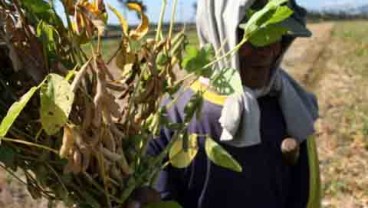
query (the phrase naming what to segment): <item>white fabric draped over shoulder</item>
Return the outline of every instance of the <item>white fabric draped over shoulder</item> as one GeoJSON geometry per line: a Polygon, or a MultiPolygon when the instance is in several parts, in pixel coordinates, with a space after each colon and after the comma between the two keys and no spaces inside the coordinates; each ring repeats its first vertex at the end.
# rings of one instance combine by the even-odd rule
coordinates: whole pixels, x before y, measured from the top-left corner
{"type": "MultiPolygon", "coordinates": [[[[223,127],[223,131],[220,140],[225,143],[237,147],[243,147],[255,145],[261,143],[260,132],[260,110],[256,98],[266,95],[273,90],[278,92],[280,106],[284,115],[289,136],[293,137],[301,142],[314,133],[314,123],[318,116],[318,108],[315,96],[307,92],[283,70],[276,68],[270,80],[269,85],[261,89],[253,90],[241,85],[241,80],[238,72],[239,68],[239,57],[235,55],[226,59],[220,60],[212,70],[234,69],[238,73],[233,73],[229,79],[229,84],[236,90],[228,95],[228,99],[225,103],[221,117],[219,121],[223,127]]],[[[197,10],[197,30],[201,46],[207,44],[211,44],[217,52],[219,57],[234,48],[238,44],[237,33],[238,26],[244,17],[248,8],[253,4],[255,0],[199,0],[197,10]]]]}

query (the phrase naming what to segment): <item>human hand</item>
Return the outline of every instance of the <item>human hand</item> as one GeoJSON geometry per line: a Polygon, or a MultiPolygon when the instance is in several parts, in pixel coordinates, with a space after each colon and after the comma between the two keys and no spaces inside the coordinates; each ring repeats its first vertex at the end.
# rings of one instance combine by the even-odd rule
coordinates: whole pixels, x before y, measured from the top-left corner
{"type": "Polygon", "coordinates": [[[161,201],[161,198],[159,193],[154,189],[150,187],[142,187],[135,190],[130,198],[127,203],[126,208],[142,208],[147,205],[151,203],[155,203],[161,201]]]}
{"type": "Polygon", "coordinates": [[[291,165],[295,165],[297,162],[299,158],[300,152],[300,146],[297,140],[293,138],[287,138],[283,140],[281,144],[281,150],[283,159],[286,164],[291,165]]]}

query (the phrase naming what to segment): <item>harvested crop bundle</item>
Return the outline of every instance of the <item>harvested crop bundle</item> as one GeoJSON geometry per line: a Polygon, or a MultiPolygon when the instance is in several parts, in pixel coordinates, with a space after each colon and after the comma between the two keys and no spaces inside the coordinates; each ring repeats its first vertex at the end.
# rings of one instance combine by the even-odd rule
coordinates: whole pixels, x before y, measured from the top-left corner
{"type": "MultiPolygon", "coordinates": [[[[174,17],[167,35],[163,34],[162,25],[163,19],[161,15],[154,40],[147,35],[150,30],[149,20],[140,4],[129,2],[126,8],[137,13],[141,19],[141,23],[135,28],[130,28],[124,17],[112,6],[107,7],[102,0],[61,1],[64,7],[67,23],[66,27],[51,4],[42,0],[14,0],[12,1],[0,1],[0,38],[5,44],[0,53],[7,56],[7,65],[0,65],[0,121],[0,158],[1,166],[9,171],[14,172],[20,169],[24,172],[28,189],[34,198],[45,197],[51,200],[60,200],[71,206],[86,207],[123,207],[134,191],[153,182],[157,173],[164,167],[165,161],[179,168],[187,167],[198,152],[197,139],[198,135],[188,135],[187,130],[190,120],[199,115],[205,89],[194,96],[185,108],[186,117],[183,123],[173,123],[164,118],[168,107],[160,105],[165,97],[171,97],[173,103],[180,95],[180,89],[184,88],[186,80],[195,80],[202,76],[213,78],[214,82],[221,78],[221,73],[212,73],[211,66],[230,55],[238,48],[222,57],[216,58],[214,48],[206,46],[199,50],[195,48],[186,48],[187,42],[185,30],[173,35],[174,17]],[[122,32],[119,48],[111,59],[119,69],[113,72],[101,55],[102,39],[107,22],[107,9],[111,10],[118,18],[122,32]],[[174,133],[172,140],[160,155],[150,156],[145,153],[150,140],[158,136],[162,127],[170,128],[174,133]],[[186,78],[178,79],[174,71],[179,65],[188,71],[186,78]],[[90,57],[85,52],[86,48],[92,48],[90,57]]],[[[206,135],[206,152],[213,163],[241,172],[238,163],[213,140],[206,135]]],[[[259,21],[250,21],[253,27],[247,26],[243,43],[262,26],[269,24],[257,25],[259,21]]],[[[267,9],[275,13],[277,6],[284,2],[279,1],[278,5],[267,9]]],[[[287,17],[288,13],[284,16],[275,16],[279,19],[287,17]]],[[[261,19],[262,15],[255,15],[255,19],[261,19]]],[[[166,7],[165,0],[162,8],[166,7]]]]}

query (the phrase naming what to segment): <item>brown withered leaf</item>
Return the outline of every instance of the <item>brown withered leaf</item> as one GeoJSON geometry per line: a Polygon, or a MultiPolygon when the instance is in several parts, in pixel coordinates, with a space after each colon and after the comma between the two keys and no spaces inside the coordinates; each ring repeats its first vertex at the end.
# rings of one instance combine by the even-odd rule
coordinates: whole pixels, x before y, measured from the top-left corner
{"type": "Polygon", "coordinates": [[[128,34],[129,26],[126,20],[122,14],[115,8],[109,4],[108,5],[109,9],[116,15],[118,19],[121,26],[122,32],[123,30],[124,36],[126,36],[127,38],[128,34]]]}
{"type": "Polygon", "coordinates": [[[132,3],[128,3],[127,6],[130,10],[134,10],[134,11],[138,12],[141,18],[141,22],[135,30],[130,31],[130,37],[134,40],[139,40],[145,36],[148,32],[149,28],[149,21],[148,17],[144,14],[142,6],[140,4],[131,2],[132,3]]]}
{"type": "Polygon", "coordinates": [[[120,69],[124,71],[127,70],[126,67],[133,66],[136,60],[136,57],[134,53],[130,51],[124,42],[124,40],[117,55],[116,56],[116,64],[120,69]]]}
{"type": "Polygon", "coordinates": [[[10,14],[7,14],[1,18],[5,21],[5,27],[4,31],[1,31],[3,37],[9,50],[9,56],[12,61],[13,66],[15,71],[19,71],[20,69],[24,69],[28,75],[32,77],[35,82],[41,82],[47,73],[42,46],[42,45],[38,40],[34,33],[30,33],[28,29],[29,25],[24,25],[20,20],[10,14]]]}

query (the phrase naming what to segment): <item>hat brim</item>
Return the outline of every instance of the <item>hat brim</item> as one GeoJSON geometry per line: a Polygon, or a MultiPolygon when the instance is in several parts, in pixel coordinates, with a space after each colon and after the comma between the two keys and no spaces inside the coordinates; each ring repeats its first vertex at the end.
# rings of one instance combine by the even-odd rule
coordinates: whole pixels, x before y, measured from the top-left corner
{"type": "Polygon", "coordinates": [[[302,24],[298,21],[293,18],[294,17],[290,17],[288,18],[280,23],[279,23],[280,25],[288,30],[287,35],[294,37],[310,37],[312,36],[312,32],[308,29],[307,30],[306,26],[302,24]]]}

